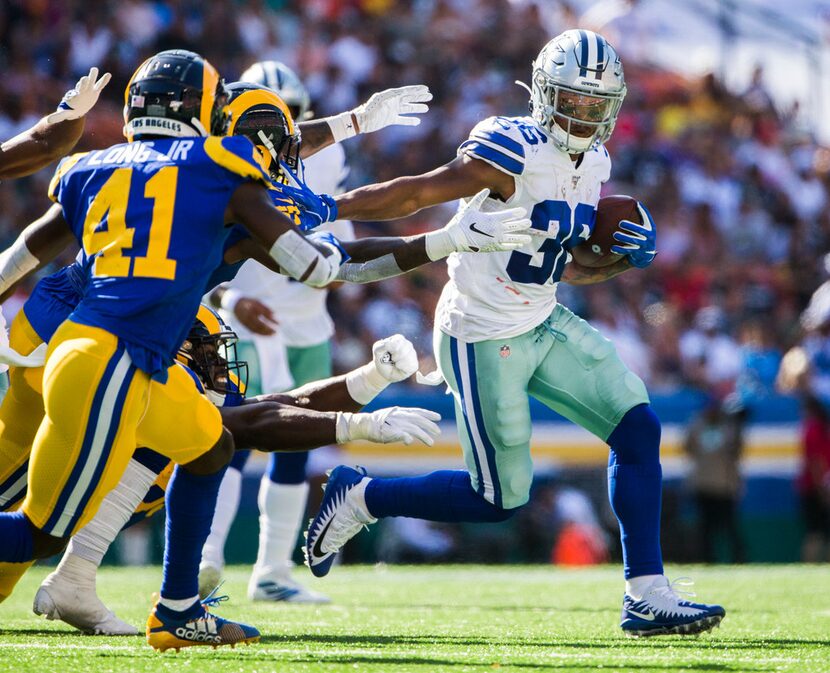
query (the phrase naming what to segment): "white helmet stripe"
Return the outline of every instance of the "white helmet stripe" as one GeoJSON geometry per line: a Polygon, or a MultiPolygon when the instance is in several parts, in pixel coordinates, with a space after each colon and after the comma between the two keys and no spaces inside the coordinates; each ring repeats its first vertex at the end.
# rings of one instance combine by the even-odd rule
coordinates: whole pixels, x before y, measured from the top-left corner
{"type": "Polygon", "coordinates": [[[588,71],[585,76],[589,75],[591,70],[596,69],[597,53],[598,52],[596,35],[592,33],[590,36],[585,31],[581,31],[583,36],[582,39],[587,45],[587,57],[584,64],[588,71]]]}

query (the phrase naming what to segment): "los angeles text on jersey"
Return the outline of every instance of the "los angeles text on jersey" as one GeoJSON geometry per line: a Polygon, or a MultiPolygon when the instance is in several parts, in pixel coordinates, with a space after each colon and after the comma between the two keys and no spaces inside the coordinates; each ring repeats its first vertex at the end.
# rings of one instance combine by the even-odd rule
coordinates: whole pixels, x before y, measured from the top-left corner
{"type": "Polygon", "coordinates": [[[194,145],[194,140],[176,140],[167,148],[163,151],[155,150],[153,141],[139,141],[119,145],[103,150],[97,150],[90,153],[88,161],[89,165],[96,166],[165,161],[173,162],[178,161],[187,161],[188,153],[194,145]]]}

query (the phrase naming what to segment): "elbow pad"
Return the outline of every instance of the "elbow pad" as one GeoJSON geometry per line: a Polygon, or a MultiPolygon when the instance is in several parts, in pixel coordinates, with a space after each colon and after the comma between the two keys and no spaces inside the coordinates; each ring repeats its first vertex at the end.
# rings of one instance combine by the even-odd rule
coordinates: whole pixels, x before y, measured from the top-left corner
{"type": "Polygon", "coordinates": [[[344,261],[344,254],[341,248],[331,241],[319,238],[314,246],[294,229],[284,232],[274,243],[270,251],[270,255],[289,276],[311,287],[322,288],[334,281],[339,272],[340,266],[344,261]],[[331,250],[331,255],[325,256],[317,246],[321,246],[331,250]]]}

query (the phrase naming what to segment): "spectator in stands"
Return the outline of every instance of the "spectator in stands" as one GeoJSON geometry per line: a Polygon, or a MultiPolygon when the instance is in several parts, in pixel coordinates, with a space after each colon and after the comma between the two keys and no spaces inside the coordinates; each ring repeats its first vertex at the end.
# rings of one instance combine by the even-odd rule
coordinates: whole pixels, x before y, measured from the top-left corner
{"type": "Polygon", "coordinates": [[[719,306],[711,305],[702,308],[696,313],[693,328],[682,335],[680,339],[680,351],[685,376],[691,384],[704,390],[715,390],[723,396],[731,391],[740,372],[740,349],[727,330],[726,317],[723,310],[719,306]]]}
{"type": "Polygon", "coordinates": [[[693,420],[688,429],[684,444],[684,450],[691,463],[691,469],[688,480],[698,512],[702,559],[710,564],[717,561],[716,545],[718,537],[722,534],[729,549],[731,562],[741,563],[745,561],[744,545],[741,537],[738,509],[742,493],[742,484],[739,466],[744,443],[743,433],[744,413],[735,396],[728,398],[725,404],[713,394],[702,412],[693,420]]]}

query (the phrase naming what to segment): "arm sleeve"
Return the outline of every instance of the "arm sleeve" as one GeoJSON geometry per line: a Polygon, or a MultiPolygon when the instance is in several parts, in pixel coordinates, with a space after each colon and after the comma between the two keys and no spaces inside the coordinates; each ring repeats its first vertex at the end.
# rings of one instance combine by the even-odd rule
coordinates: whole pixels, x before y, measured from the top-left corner
{"type": "Polygon", "coordinates": [[[512,176],[520,176],[524,170],[525,164],[525,144],[524,139],[518,127],[509,120],[497,117],[491,117],[481,122],[473,128],[468,139],[458,147],[458,155],[466,155],[483,161],[512,176]]]}

